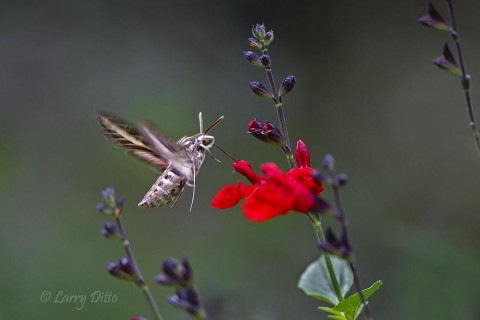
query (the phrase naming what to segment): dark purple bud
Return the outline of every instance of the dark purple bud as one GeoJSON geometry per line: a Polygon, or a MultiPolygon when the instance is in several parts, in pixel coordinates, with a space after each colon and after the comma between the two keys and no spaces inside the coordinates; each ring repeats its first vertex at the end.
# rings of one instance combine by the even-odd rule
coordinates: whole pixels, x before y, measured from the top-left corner
{"type": "Polygon", "coordinates": [[[279,129],[270,122],[266,120],[264,124],[254,119],[248,125],[248,132],[258,139],[267,143],[277,146],[281,147],[285,146],[285,140],[279,129]]]}
{"type": "Polygon", "coordinates": [[[433,28],[438,30],[447,32],[451,29],[450,28],[448,24],[434,7],[431,3],[428,3],[427,8],[427,14],[419,18],[418,21],[422,24],[427,27],[433,28]]]}
{"type": "Polygon", "coordinates": [[[175,295],[168,296],[167,301],[174,306],[178,307],[185,310],[191,314],[195,315],[202,311],[200,307],[200,303],[198,297],[198,295],[194,289],[190,288],[182,288],[177,290],[175,295]]]}
{"type": "Polygon", "coordinates": [[[127,274],[132,276],[135,275],[135,272],[133,267],[131,263],[128,258],[124,257],[119,260],[118,265],[121,270],[127,274]]]}
{"type": "Polygon", "coordinates": [[[185,257],[184,257],[181,264],[182,268],[181,267],[180,273],[181,277],[184,282],[188,282],[192,280],[193,275],[191,266],[187,258],[185,257]]]}
{"type": "Polygon", "coordinates": [[[124,203],[124,198],[125,197],[121,196],[117,198],[115,204],[116,202],[116,206],[119,207],[123,207],[124,203]]]}
{"type": "Polygon", "coordinates": [[[271,57],[270,59],[269,55],[265,54],[261,56],[260,59],[261,64],[265,67],[270,67],[271,63],[271,57]]]}
{"type": "Polygon", "coordinates": [[[248,40],[251,47],[257,49],[262,50],[262,45],[257,39],[253,38],[249,38],[248,40]]]}
{"type": "Polygon", "coordinates": [[[267,32],[265,38],[265,46],[267,46],[271,44],[272,41],[273,43],[274,35],[273,30],[271,30],[267,32]]]}
{"type": "Polygon", "coordinates": [[[118,237],[118,233],[117,228],[115,224],[109,221],[107,222],[105,222],[104,227],[101,231],[103,235],[107,238],[114,238],[118,237]]]}
{"type": "Polygon", "coordinates": [[[294,87],[296,83],[296,78],[292,75],[288,75],[283,81],[280,88],[278,93],[280,97],[285,95],[289,93],[294,87]]]}
{"type": "Polygon", "coordinates": [[[263,23],[261,24],[257,24],[253,27],[252,28],[252,34],[256,39],[260,40],[264,40],[266,35],[265,25],[263,23]]]}
{"type": "Polygon", "coordinates": [[[325,234],[325,241],[320,244],[319,246],[322,250],[327,252],[331,254],[339,256],[348,260],[351,255],[351,248],[348,242],[348,238],[346,235],[346,231],[343,227],[342,236],[340,240],[339,240],[330,227],[327,227],[325,234]]]}
{"type": "Polygon", "coordinates": [[[108,187],[102,191],[102,194],[103,198],[108,199],[115,197],[115,189],[112,187],[108,187]]]}
{"type": "Polygon", "coordinates": [[[329,212],[332,212],[332,206],[327,201],[320,197],[317,197],[316,202],[313,209],[314,210],[320,214],[325,214],[329,212]]]}
{"type": "MultiPolygon", "coordinates": [[[[186,272],[191,274],[191,270],[184,271],[184,266],[177,261],[175,258],[170,258],[163,261],[162,268],[163,273],[160,274],[155,277],[155,281],[161,285],[183,286],[191,279],[185,280],[184,276],[187,277],[189,276],[182,273],[186,272]]],[[[190,268],[189,264],[187,268],[190,268]]]]}
{"type": "Polygon", "coordinates": [[[316,170],[312,173],[312,177],[316,182],[323,183],[324,179],[324,177],[322,173],[316,170]]]}
{"type": "Polygon", "coordinates": [[[247,51],[243,53],[247,61],[251,64],[258,67],[263,67],[262,63],[258,55],[251,51],[247,51]]]}
{"type": "Polygon", "coordinates": [[[333,172],[334,170],[335,164],[335,160],[333,156],[334,155],[328,154],[324,157],[323,164],[323,165],[328,171],[333,172]]]}
{"type": "Polygon", "coordinates": [[[113,276],[119,279],[131,281],[135,280],[134,279],[131,275],[122,270],[117,263],[112,262],[108,264],[107,264],[106,268],[109,273],[113,276]]]}
{"type": "Polygon", "coordinates": [[[96,206],[96,210],[102,213],[106,211],[108,208],[106,204],[104,203],[98,203],[96,206]]]}
{"type": "Polygon", "coordinates": [[[461,71],[458,66],[454,57],[447,43],[445,43],[443,49],[443,55],[435,59],[433,62],[439,68],[448,72],[456,77],[461,77],[461,71]]]}
{"type": "Polygon", "coordinates": [[[341,174],[338,174],[337,178],[339,186],[345,186],[347,184],[348,180],[348,176],[344,173],[339,173],[341,174]]]}
{"type": "Polygon", "coordinates": [[[252,91],[257,95],[263,98],[271,99],[273,96],[271,92],[263,85],[259,82],[250,82],[249,85],[252,91]]]}

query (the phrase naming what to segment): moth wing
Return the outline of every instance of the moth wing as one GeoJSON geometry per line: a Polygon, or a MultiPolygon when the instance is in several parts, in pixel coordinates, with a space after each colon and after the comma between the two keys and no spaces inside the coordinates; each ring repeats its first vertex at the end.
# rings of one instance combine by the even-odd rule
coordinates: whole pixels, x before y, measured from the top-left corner
{"type": "Polygon", "coordinates": [[[115,144],[128,150],[133,155],[139,159],[161,170],[165,170],[168,166],[168,162],[165,158],[159,157],[155,151],[155,148],[148,143],[145,138],[137,128],[126,121],[116,116],[103,112],[97,112],[97,122],[103,129],[105,136],[115,144]]]}
{"type": "Polygon", "coordinates": [[[184,147],[180,146],[177,142],[173,141],[160,131],[156,129],[154,125],[147,121],[140,121],[139,128],[141,134],[147,143],[154,148],[156,156],[167,161],[167,162],[171,167],[172,171],[190,180],[192,176],[192,170],[191,172],[192,165],[190,160],[184,147]]]}

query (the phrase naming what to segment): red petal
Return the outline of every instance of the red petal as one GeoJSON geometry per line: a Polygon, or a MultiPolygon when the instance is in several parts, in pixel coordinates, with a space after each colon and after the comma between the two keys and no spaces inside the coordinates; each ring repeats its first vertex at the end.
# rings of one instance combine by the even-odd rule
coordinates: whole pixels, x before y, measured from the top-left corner
{"type": "Polygon", "coordinates": [[[266,163],[261,166],[261,169],[267,179],[277,178],[280,177],[284,176],[284,174],[282,170],[274,163],[266,163]]]}
{"type": "Polygon", "coordinates": [[[311,189],[314,194],[318,195],[323,192],[323,184],[312,177],[312,174],[316,171],[308,166],[303,168],[294,168],[287,172],[286,176],[292,178],[301,184],[311,189]]]}
{"type": "Polygon", "coordinates": [[[299,167],[310,167],[310,156],[307,148],[305,144],[302,140],[298,140],[295,153],[296,160],[299,167]]]}
{"type": "Polygon", "coordinates": [[[292,206],[294,202],[294,197],[287,186],[281,183],[269,182],[260,187],[251,197],[246,200],[242,208],[247,219],[258,222],[266,221],[280,214],[286,214],[292,206]]]}
{"type": "Polygon", "coordinates": [[[234,166],[235,171],[243,175],[253,184],[259,184],[262,182],[263,178],[255,173],[248,162],[244,160],[240,160],[233,163],[233,168],[234,166]]]}
{"type": "Polygon", "coordinates": [[[245,195],[245,187],[242,182],[238,182],[238,185],[228,185],[219,191],[212,201],[212,206],[219,209],[224,209],[232,207],[236,205],[245,195]]]}

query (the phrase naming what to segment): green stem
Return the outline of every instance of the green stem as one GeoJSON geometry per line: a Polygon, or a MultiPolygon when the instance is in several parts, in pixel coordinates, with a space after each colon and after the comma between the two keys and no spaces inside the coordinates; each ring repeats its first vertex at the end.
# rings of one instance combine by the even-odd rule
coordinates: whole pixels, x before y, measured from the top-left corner
{"type": "MultiPolygon", "coordinates": [[[[323,252],[328,272],[338,300],[343,302],[344,298],[341,292],[340,287],[338,283],[330,256],[327,252],[323,252]]],[[[316,234],[318,243],[323,242],[325,238],[319,217],[316,215],[308,214],[310,218],[314,229],[316,234]]]]}
{"type": "Polygon", "coordinates": [[[157,320],[163,320],[163,319],[153,297],[149,289],[144,280],[138,265],[134,256],[133,251],[127,238],[123,225],[123,223],[120,217],[119,211],[115,216],[115,220],[117,225],[122,243],[127,255],[135,273],[136,277],[135,283],[137,284],[144,294],[154,315],[157,320]]]}
{"type": "Polygon", "coordinates": [[[288,146],[285,146],[281,148],[283,150],[285,154],[290,167],[290,169],[291,169],[297,166],[296,165],[294,157],[291,151],[288,146]]]}

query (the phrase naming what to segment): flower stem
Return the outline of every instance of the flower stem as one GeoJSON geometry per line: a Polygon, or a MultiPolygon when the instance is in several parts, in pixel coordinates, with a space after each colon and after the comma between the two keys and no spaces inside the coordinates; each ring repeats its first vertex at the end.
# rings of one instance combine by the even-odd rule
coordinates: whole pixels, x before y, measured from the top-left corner
{"type": "MultiPolygon", "coordinates": [[[[288,132],[285,115],[284,113],[282,99],[279,95],[276,86],[271,67],[265,67],[265,70],[270,87],[275,105],[276,110],[281,132],[285,140],[286,145],[291,151],[291,147],[288,132]]],[[[291,168],[295,167],[295,163],[292,167],[292,162],[294,163],[293,156],[292,159],[287,159],[291,168]]],[[[262,54],[268,54],[268,50],[265,45],[262,49],[262,54]]]]}
{"type": "Polygon", "coordinates": [[[349,264],[351,270],[354,276],[354,283],[361,300],[364,307],[364,312],[366,319],[371,320],[373,320],[373,318],[370,311],[364,295],[362,289],[361,281],[359,275],[354,258],[351,258],[349,264]]]}
{"type": "Polygon", "coordinates": [[[153,297],[147,285],[144,280],[138,265],[136,261],[131,247],[126,235],[121,218],[120,212],[117,208],[117,212],[115,214],[115,219],[123,246],[126,252],[128,258],[132,266],[135,273],[136,278],[135,282],[140,289],[141,289],[145,296],[156,319],[159,320],[163,320],[163,319],[153,297]]]}
{"type": "Polygon", "coordinates": [[[284,152],[287,158],[287,160],[289,164],[290,169],[296,167],[295,160],[293,155],[292,152],[289,147],[285,145],[285,146],[282,147],[282,149],[284,152]]]}
{"type": "MultiPolygon", "coordinates": [[[[336,216],[340,222],[344,231],[343,231],[346,237],[348,242],[348,222],[343,205],[341,200],[341,196],[340,187],[337,180],[336,183],[332,184],[336,216]]],[[[364,295],[362,291],[362,287],[361,282],[354,258],[353,253],[349,260],[349,265],[352,272],[354,276],[354,281],[356,290],[359,294],[361,300],[364,307],[363,309],[366,319],[373,320],[369,307],[367,303],[364,295]]],[[[354,248],[351,248],[352,253],[354,248]]],[[[338,178],[335,179],[338,180],[338,178]]]]}
{"type": "MultiPolygon", "coordinates": [[[[344,298],[341,292],[340,287],[338,283],[330,256],[327,252],[323,252],[325,259],[326,264],[333,287],[338,300],[343,302],[344,298]]],[[[311,222],[316,234],[317,240],[319,244],[323,242],[325,238],[322,227],[320,218],[315,212],[315,215],[308,213],[308,217],[310,218],[311,222]]]]}
{"type": "Polygon", "coordinates": [[[451,22],[450,34],[455,43],[460,68],[461,72],[461,82],[465,97],[466,104],[470,122],[469,125],[473,133],[477,147],[480,152],[480,135],[476,121],[473,106],[471,99],[470,88],[470,76],[466,73],[466,69],[461,48],[459,35],[457,29],[456,19],[454,11],[453,0],[446,0],[448,6],[448,10],[451,22]]]}

